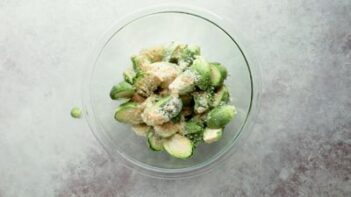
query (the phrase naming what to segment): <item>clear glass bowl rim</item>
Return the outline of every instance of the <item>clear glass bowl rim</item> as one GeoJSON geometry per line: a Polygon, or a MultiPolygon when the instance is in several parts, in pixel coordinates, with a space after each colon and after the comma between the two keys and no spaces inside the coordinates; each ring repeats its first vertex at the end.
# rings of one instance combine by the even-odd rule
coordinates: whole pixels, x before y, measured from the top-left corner
{"type": "Polygon", "coordinates": [[[98,141],[109,155],[112,160],[117,161],[127,167],[144,175],[157,178],[172,179],[187,178],[203,174],[210,171],[213,167],[218,165],[235,152],[234,146],[241,146],[249,134],[259,110],[259,104],[261,88],[261,75],[258,64],[254,61],[252,51],[248,49],[246,44],[243,44],[244,40],[243,36],[236,32],[228,19],[215,13],[205,9],[197,7],[171,4],[160,5],[148,7],[138,10],[122,18],[110,27],[101,37],[95,45],[87,61],[89,68],[84,70],[85,76],[82,83],[82,104],[85,111],[85,118],[93,134],[98,141]],[[179,169],[169,169],[159,168],[144,164],[138,161],[134,161],[127,158],[117,150],[119,154],[117,155],[115,151],[111,151],[109,147],[111,142],[104,136],[98,132],[99,126],[95,118],[91,103],[90,80],[95,67],[96,63],[104,48],[113,36],[130,23],[141,18],[160,13],[173,13],[186,14],[198,17],[211,23],[219,28],[230,37],[240,50],[245,60],[250,73],[251,83],[251,104],[244,124],[235,138],[232,143],[224,147],[219,154],[207,162],[202,163],[198,166],[179,169]],[[238,42],[240,40],[240,46],[238,42]]]}

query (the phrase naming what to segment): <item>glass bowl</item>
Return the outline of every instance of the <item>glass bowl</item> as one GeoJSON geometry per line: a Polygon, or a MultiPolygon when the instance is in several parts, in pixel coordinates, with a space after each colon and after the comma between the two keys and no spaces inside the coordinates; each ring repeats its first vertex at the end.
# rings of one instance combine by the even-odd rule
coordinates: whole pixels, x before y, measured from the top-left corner
{"type": "Polygon", "coordinates": [[[89,60],[90,67],[87,71],[83,92],[83,106],[86,110],[85,116],[89,125],[95,136],[112,158],[139,172],[150,176],[162,178],[182,178],[197,175],[210,170],[235,150],[234,145],[238,146],[243,140],[242,134],[248,133],[254,117],[257,112],[257,106],[260,87],[259,74],[256,67],[253,67],[252,60],[247,55],[241,44],[241,41],[233,31],[224,18],[203,9],[180,6],[172,6],[168,5],[149,8],[138,11],[124,18],[110,28],[104,35],[95,48],[89,60]],[[192,157],[186,160],[172,158],[165,152],[154,152],[148,149],[145,138],[137,136],[131,129],[129,125],[122,124],[114,120],[114,112],[120,102],[109,99],[109,92],[113,84],[123,80],[122,74],[125,69],[131,66],[130,55],[137,54],[141,49],[160,44],[169,43],[173,41],[179,41],[183,43],[192,43],[200,46],[202,55],[208,60],[220,62],[227,67],[229,75],[225,82],[230,90],[232,103],[236,106],[238,113],[235,119],[227,125],[221,140],[212,144],[202,144],[195,151],[192,157]]]}

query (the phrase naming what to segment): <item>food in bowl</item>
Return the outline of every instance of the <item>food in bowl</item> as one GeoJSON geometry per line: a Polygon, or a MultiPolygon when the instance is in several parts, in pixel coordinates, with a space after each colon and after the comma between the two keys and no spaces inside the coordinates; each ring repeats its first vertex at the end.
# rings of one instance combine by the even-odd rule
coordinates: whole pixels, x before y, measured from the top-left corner
{"type": "Polygon", "coordinates": [[[165,151],[174,157],[184,159],[188,158],[193,154],[193,150],[200,144],[204,142],[209,144],[220,140],[225,127],[235,116],[237,112],[233,105],[229,105],[230,95],[228,89],[225,85],[224,82],[227,77],[227,69],[222,64],[215,62],[208,62],[201,56],[200,47],[192,44],[184,44],[177,42],[173,42],[168,45],[162,45],[142,50],[138,55],[132,56],[132,61],[133,67],[126,70],[123,74],[124,80],[113,86],[110,92],[110,98],[114,100],[127,99],[127,101],[120,105],[115,111],[114,118],[119,122],[129,124],[137,135],[146,137],[147,144],[152,151],[165,151]]]}

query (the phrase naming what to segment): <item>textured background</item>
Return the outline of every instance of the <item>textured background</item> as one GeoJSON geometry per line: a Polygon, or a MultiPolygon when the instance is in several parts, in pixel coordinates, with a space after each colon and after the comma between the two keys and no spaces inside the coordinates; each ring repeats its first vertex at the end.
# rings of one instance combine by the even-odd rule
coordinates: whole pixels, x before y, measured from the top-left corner
{"type": "Polygon", "coordinates": [[[263,82],[262,105],[257,122],[245,145],[241,148],[227,161],[208,174],[191,179],[175,181],[167,181],[147,178],[109,161],[107,156],[93,137],[84,120],[72,120],[68,114],[72,105],[80,105],[80,84],[86,59],[94,43],[104,30],[120,17],[138,8],[166,1],[97,0],[57,1],[31,0],[0,0],[0,196],[146,196],[311,196],[350,196],[351,192],[351,22],[351,1],[306,0],[286,1],[237,0],[191,1],[196,4],[229,17],[239,32],[245,36],[261,67],[263,82]]]}

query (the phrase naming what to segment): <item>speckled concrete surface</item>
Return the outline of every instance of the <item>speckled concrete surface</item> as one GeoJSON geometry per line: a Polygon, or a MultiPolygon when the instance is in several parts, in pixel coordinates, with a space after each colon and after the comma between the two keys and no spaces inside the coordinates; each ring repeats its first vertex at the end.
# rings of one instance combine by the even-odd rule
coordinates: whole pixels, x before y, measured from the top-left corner
{"type": "Polygon", "coordinates": [[[208,174],[190,179],[174,181],[159,180],[145,177],[108,160],[107,155],[96,141],[83,120],[73,120],[68,116],[71,105],[79,105],[81,75],[89,51],[100,34],[118,18],[137,8],[166,1],[134,1],[110,0],[106,1],[80,0],[74,1],[0,0],[0,181],[0,196],[145,196],[295,196],[350,196],[351,190],[351,4],[349,0],[332,1],[322,0],[273,1],[219,0],[204,3],[193,1],[193,5],[199,5],[230,17],[254,52],[261,67],[263,82],[262,104],[257,123],[245,145],[223,164],[208,174]]]}

